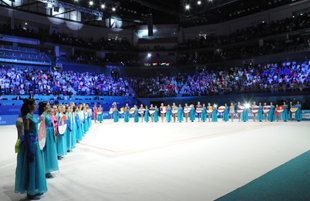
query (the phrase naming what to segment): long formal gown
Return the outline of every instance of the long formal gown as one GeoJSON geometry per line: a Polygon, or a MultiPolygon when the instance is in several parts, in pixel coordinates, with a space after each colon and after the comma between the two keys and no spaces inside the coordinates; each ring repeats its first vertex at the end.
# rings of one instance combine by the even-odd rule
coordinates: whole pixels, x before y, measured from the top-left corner
{"type": "Polygon", "coordinates": [[[168,109],[166,113],[166,120],[167,122],[171,122],[172,120],[172,116],[171,109],[169,106],[168,109]]]}
{"type": "Polygon", "coordinates": [[[139,116],[138,109],[135,109],[134,118],[134,122],[139,122],[139,116]]]}
{"type": "Polygon", "coordinates": [[[191,107],[190,113],[189,117],[191,118],[189,118],[190,120],[191,121],[195,121],[196,116],[195,118],[195,112],[194,107],[191,107]]]}
{"type": "MultiPolygon", "coordinates": [[[[65,134],[60,134],[59,131],[59,129],[57,129],[57,143],[56,141],[57,154],[58,156],[62,156],[67,155],[67,147],[66,136],[66,132],[63,133],[65,134]]],[[[58,123],[58,127],[62,125],[62,122],[60,120],[62,116],[65,116],[62,114],[57,113],[57,114],[59,117],[58,123]]]]}
{"type": "MultiPolygon", "coordinates": [[[[101,122],[99,123],[103,122],[103,113],[99,114],[97,116],[97,121],[101,122]]],[[[104,108],[100,107],[98,108],[98,112],[99,110],[102,111],[103,109],[104,108]]]]}
{"type": "Polygon", "coordinates": [[[177,117],[177,121],[181,122],[184,121],[183,109],[184,108],[180,107],[178,109],[177,117]]]}
{"type": "Polygon", "coordinates": [[[77,128],[76,137],[77,142],[78,142],[82,141],[82,137],[84,132],[82,125],[80,121],[79,114],[79,112],[74,113],[76,114],[75,119],[77,128]]]}
{"type": "Polygon", "coordinates": [[[43,113],[44,117],[45,115],[46,134],[46,144],[43,150],[44,157],[45,173],[51,173],[51,172],[59,170],[58,162],[57,158],[56,143],[55,139],[54,130],[51,119],[50,115],[48,114],[43,113]]]}
{"type": "Polygon", "coordinates": [[[149,110],[147,109],[145,109],[144,120],[145,122],[149,122],[149,110]]]}
{"type": "Polygon", "coordinates": [[[289,114],[288,107],[287,105],[284,105],[284,109],[285,108],[283,112],[282,113],[282,120],[286,121],[290,120],[289,114]]]}
{"type": "Polygon", "coordinates": [[[261,106],[259,106],[259,110],[257,114],[257,120],[259,121],[263,121],[264,119],[263,111],[263,107],[261,106]]]}
{"type": "Polygon", "coordinates": [[[39,147],[38,140],[38,121],[36,116],[25,115],[29,120],[29,134],[25,133],[22,137],[19,151],[17,161],[17,165],[15,173],[15,193],[21,193],[21,194],[25,193],[29,194],[33,196],[37,194],[41,194],[47,192],[48,189],[47,186],[42,153],[39,147]],[[32,162],[29,161],[28,156],[28,151],[30,151],[35,155],[32,162]]]}
{"type": "Polygon", "coordinates": [[[302,120],[302,116],[301,105],[299,104],[295,105],[299,108],[298,109],[295,113],[295,120],[300,121],[302,120]]]}
{"type": "Polygon", "coordinates": [[[118,122],[119,120],[119,112],[116,108],[113,112],[114,114],[114,122],[118,122]]]}
{"type": "Polygon", "coordinates": [[[222,120],[226,122],[229,121],[229,111],[227,106],[225,106],[225,109],[223,113],[223,117],[222,120]]]}
{"type": "Polygon", "coordinates": [[[268,113],[268,121],[272,121],[271,122],[275,121],[275,108],[272,104],[270,107],[271,107],[270,111],[268,113]]]}
{"type": "Polygon", "coordinates": [[[129,110],[127,109],[125,109],[124,116],[124,120],[125,122],[129,122],[129,110]]]}
{"type": "Polygon", "coordinates": [[[248,113],[246,108],[242,111],[241,116],[241,121],[245,122],[248,121],[248,113]]]}
{"type": "Polygon", "coordinates": [[[201,113],[201,121],[205,122],[207,119],[207,114],[206,107],[203,107],[203,109],[201,113]]]}
{"type": "Polygon", "coordinates": [[[212,117],[211,121],[213,122],[217,122],[218,121],[217,112],[217,107],[214,107],[214,110],[212,112],[212,117]]]}
{"type": "Polygon", "coordinates": [[[159,118],[158,109],[155,109],[154,116],[154,122],[158,122],[159,120],[159,118]]]}

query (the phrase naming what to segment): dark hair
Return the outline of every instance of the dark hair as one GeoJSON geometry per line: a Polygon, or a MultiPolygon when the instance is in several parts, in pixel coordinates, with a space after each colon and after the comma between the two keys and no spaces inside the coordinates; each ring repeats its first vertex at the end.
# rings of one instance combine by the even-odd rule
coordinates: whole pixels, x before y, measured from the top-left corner
{"type": "Polygon", "coordinates": [[[21,114],[23,117],[26,116],[29,111],[29,107],[28,106],[33,104],[35,101],[34,99],[23,99],[23,104],[21,110],[21,114]]]}
{"type": "Polygon", "coordinates": [[[39,115],[43,115],[42,114],[44,111],[44,106],[45,108],[48,103],[47,101],[43,101],[39,103],[39,115]]]}
{"type": "Polygon", "coordinates": [[[76,112],[77,107],[75,106],[73,106],[73,112],[76,112]]]}

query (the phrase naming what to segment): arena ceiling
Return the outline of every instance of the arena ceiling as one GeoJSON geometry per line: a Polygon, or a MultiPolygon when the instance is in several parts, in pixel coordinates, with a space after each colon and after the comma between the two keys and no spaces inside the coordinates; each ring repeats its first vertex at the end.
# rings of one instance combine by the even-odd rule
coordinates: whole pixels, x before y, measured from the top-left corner
{"type": "Polygon", "coordinates": [[[154,24],[165,24],[178,23],[184,26],[192,26],[204,24],[216,23],[225,21],[252,14],[287,4],[293,3],[300,0],[222,0],[120,0],[116,1],[112,0],[64,0],[64,1],[100,10],[104,13],[104,17],[108,17],[112,15],[120,17],[122,20],[132,22],[146,24],[150,13],[152,16],[154,24]]]}

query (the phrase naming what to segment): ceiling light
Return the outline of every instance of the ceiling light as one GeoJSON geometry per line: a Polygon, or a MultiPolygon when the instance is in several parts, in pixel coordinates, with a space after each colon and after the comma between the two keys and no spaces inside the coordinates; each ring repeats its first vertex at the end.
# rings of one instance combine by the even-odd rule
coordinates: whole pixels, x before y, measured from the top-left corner
{"type": "Polygon", "coordinates": [[[197,4],[200,5],[201,5],[201,1],[198,1],[197,4]]]}
{"type": "Polygon", "coordinates": [[[105,5],[103,4],[102,3],[101,8],[105,8],[105,5]]]}
{"type": "Polygon", "coordinates": [[[115,11],[117,9],[113,8],[112,7],[112,11],[115,11]]]}
{"type": "Polygon", "coordinates": [[[90,1],[89,4],[92,5],[93,5],[93,1],[90,1]]]}
{"type": "Polygon", "coordinates": [[[187,5],[184,7],[188,10],[191,8],[189,7],[191,6],[187,5]]]}

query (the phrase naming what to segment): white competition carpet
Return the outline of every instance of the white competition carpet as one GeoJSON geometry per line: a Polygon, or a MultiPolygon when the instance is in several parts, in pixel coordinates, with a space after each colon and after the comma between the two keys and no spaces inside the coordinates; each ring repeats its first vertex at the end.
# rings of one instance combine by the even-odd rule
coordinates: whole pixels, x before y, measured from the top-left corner
{"type": "MultiPolygon", "coordinates": [[[[214,200],[242,186],[303,153],[310,150],[310,122],[251,122],[222,122],[212,123],[208,122],[180,123],[132,123],[124,123],[121,118],[119,123],[115,123],[110,120],[106,120],[101,124],[94,124],[81,143],[59,163],[60,171],[52,173],[55,178],[47,180],[48,192],[42,196],[42,200],[47,201],[91,200],[118,201],[185,201],[193,200],[198,201],[214,200]]],[[[1,126],[0,131],[0,201],[25,200],[26,196],[14,193],[16,160],[14,149],[17,133],[15,126],[1,126]]]]}

